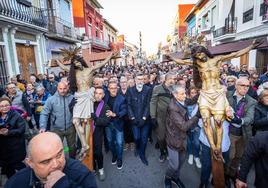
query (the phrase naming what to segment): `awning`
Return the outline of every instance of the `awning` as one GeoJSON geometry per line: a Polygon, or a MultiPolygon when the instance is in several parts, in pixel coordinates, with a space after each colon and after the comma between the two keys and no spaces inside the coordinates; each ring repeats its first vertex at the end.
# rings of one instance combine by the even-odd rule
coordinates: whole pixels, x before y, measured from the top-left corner
{"type": "MultiPolygon", "coordinates": [[[[209,46],[208,49],[213,55],[221,55],[230,53],[238,51],[247,47],[252,44],[252,43],[254,39],[250,39],[246,40],[236,41],[234,42],[222,44],[215,46],[209,46]]],[[[266,37],[260,37],[262,38],[258,38],[258,40],[262,40],[263,42],[259,47],[258,45],[257,49],[263,49],[268,48],[268,44],[267,39],[266,37]]],[[[188,57],[185,57],[183,52],[176,52],[170,54],[171,56],[180,59],[185,59],[188,57]]],[[[164,54],[163,59],[162,63],[163,62],[167,62],[169,61],[164,54]]]]}

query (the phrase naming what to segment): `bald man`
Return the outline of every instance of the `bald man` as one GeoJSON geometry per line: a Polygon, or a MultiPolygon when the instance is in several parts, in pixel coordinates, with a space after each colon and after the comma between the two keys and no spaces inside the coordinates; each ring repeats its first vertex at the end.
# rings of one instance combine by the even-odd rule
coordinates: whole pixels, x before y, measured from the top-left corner
{"type": "Polygon", "coordinates": [[[26,161],[28,167],[23,169],[15,174],[11,179],[6,183],[5,188],[18,188],[16,187],[25,188],[39,187],[50,188],[67,188],[72,187],[93,188],[97,188],[95,178],[91,172],[80,161],[71,159],[66,160],[64,154],[63,145],[61,139],[57,134],[49,132],[45,132],[38,135],[33,138],[30,142],[28,146],[28,151],[26,161]]]}
{"type": "Polygon", "coordinates": [[[72,123],[72,113],[69,108],[69,105],[74,101],[74,97],[68,91],[68,85],[64,82],[60,82],[57,87],[57,92],[47,100],[44,106],[40,116],[40,131],[41,133],[46,131],[47,129],[48,121],[50,116],[50,126],[51,124],[50,131],[51,131],[58,134],[62,140],[66,137],[68,148],[69,146],[69,154],[71,158],[75,158],[76,150],[75,144],[76,142],[76,132],[74,127],[72,123]]]}

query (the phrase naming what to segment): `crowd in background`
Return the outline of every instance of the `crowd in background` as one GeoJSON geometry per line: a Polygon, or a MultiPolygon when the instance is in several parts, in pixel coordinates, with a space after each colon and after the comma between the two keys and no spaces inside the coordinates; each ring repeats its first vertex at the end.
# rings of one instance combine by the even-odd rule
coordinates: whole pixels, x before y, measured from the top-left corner
{"type": "MultiPolygon", "coordinates": [[[[105,172],[103,166],[103,144],[105,152],[112,152],[112,164],[116,164],[119,170],[123,168],[124,160],[123,151],[130,150],[138,157],[145,166],[150,165],[146,156],[151,154],[146,153],[147,142],[155,143],[155,147],[159,152],[159,163],[169,159],[169,166],[165,178],[165,186],[169,187],[171,181],[181,187],[185,187],[179,177],[179,170],[185,159],[191,165],[195,164],[197,168],[201,168],[200,187],[207,187],[210,183],[209,179],[211,174],[210,147],[202,126],[201,116],[198,110],[197,98],[200,88],[195,87],[191,67],[177,65],[171,62],[158,64],[146,63],[139,65],[122,67],[115,65],[107,65],[95,73],[92,83],[94,90],[94,112],[91,116],[95,123],[94,139],[94,169],[102,182],[105,178],[105,172]],[[156,140],[153,139],[156,134],[156,140]]],[[[23,161],[26,155],[26,144],[34,134],[45,131],[51,131],[57,133],[61,139],[66,138],[70,157],[75,158],[80,147],[72,121],[72,108],[75,103],[73,96],[68,90],[68,73],[60,72],[57,76],[53,73],[47,74],[31,75],[28,82],[20,75],[11,78],[9,83],[0,87],[0,145],[0,160],[1,172],[9,178],[25,166],[23,161]]],[[[268,70],[260,76],[255,69],[242,65],[240,70],[230,64],[224,64],[221,69],[220,83],[226,90],[227,98],[235,114],[233,119],[223,122],[223,134],[222,149],[225,166],[226,187],[230,187],[233,182],[242,187],[246,182],[246,178],[251,165],[255,161],[256,180],[255,185],[260,188],[267,184],[267,170],[267,144],[257,136],[260,135],[268,141],[262,134],[268,131],[268,70]],[[252,140],[253,135],[256,139],[252,140]]]]}

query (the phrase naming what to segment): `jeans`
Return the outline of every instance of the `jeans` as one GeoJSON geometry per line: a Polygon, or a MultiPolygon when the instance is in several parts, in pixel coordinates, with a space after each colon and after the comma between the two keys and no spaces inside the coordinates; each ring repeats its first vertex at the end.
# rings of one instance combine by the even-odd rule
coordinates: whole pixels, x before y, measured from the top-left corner
{"type": "MultiPolygon", "coordinates": [[[[201,143],[202,148],[201,157],[201,165],[202,163],[201,172],[201,184],[208,185],[209,183],[209,179],[211,172],[212,167],[211,160],[211,151],[210,147],[207,146],[201,143]]],[[[226,164],[228,163],[229,155],[229,151],[222,153],[224,160],[225,160],[224,167],[226,170],[226,164]]]]}
{"type": "Polygon", "coordinates": [[[110,124],[109,125],[109,126],[105,128],[107,140],[108,140],[109,149],[111,150],[113,156],[118,158],[116,159],[122,161],[123,149],[123,144],[124,136],[123,131],[120,131],[115,128],[114,125],[110,124]]]}
{"type": "Polygon", "coordinates": [[[199,134],[200,136],[200,128],[196,127],[196,128],[189,130],[187,139],[187,151],[189,155],[194,155],[195,158],[199,157],[200,147],[199,134]]]}
{"type": "Polygon", "coordinates": [[[133,131],[134,139],[136,146],[137,151],[138,151],[141,158],[145,158],[145,151],[148,139],[148,134],[150,129],[150,125],[146,124],[142,127],[133,126],[133,131]]]}

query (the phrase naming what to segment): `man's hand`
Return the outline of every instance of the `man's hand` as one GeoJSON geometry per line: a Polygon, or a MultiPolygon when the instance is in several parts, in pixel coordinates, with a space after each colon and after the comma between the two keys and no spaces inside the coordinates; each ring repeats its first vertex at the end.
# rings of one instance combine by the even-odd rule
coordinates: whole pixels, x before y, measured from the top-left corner
{"type": "Polygon", "coordinates": [[[63,171],[57,170],[52,172],[47,176],[47,180],[45,184],[45,188],[49,188],[53,187],[56,182],[64,176],[66,175],[62,172],[63,171]]]}
{"type": "Polygon", "coordinates": [[[39,133],[44,133],[46,130],[43,128],[42,127],[39,131],[39,133]]]}
{"type": "Polygon", "coordinates": [[[91,113],[91,117],[94,121],[98,118],[97,117],[95,113],[91,113]]]}
{"type": "Polygon", "coordinates": [[[240,124],[242,123],[242,119],[237,117],[235,114],[233,118],[231,121],[231,123],[240,124]]]}
{"type": "Polygon", "coordinates": [[[106,116],[109,117],[116,117],[116,114],[114,113],[110,110],[109,109],[106,113],[106,116]]]}
{"type": "Polygon", "coordinates": [[[8,129],[7,128],[4,128],[0,129],[0,135],[4,135],[4,136],[8,134],[8,129]]]}
{"type": "Polygon", "coordinates": [[[236,179],[236,188],[247,188],[247,184],[243,182],[238,179],[236,179]]]}

